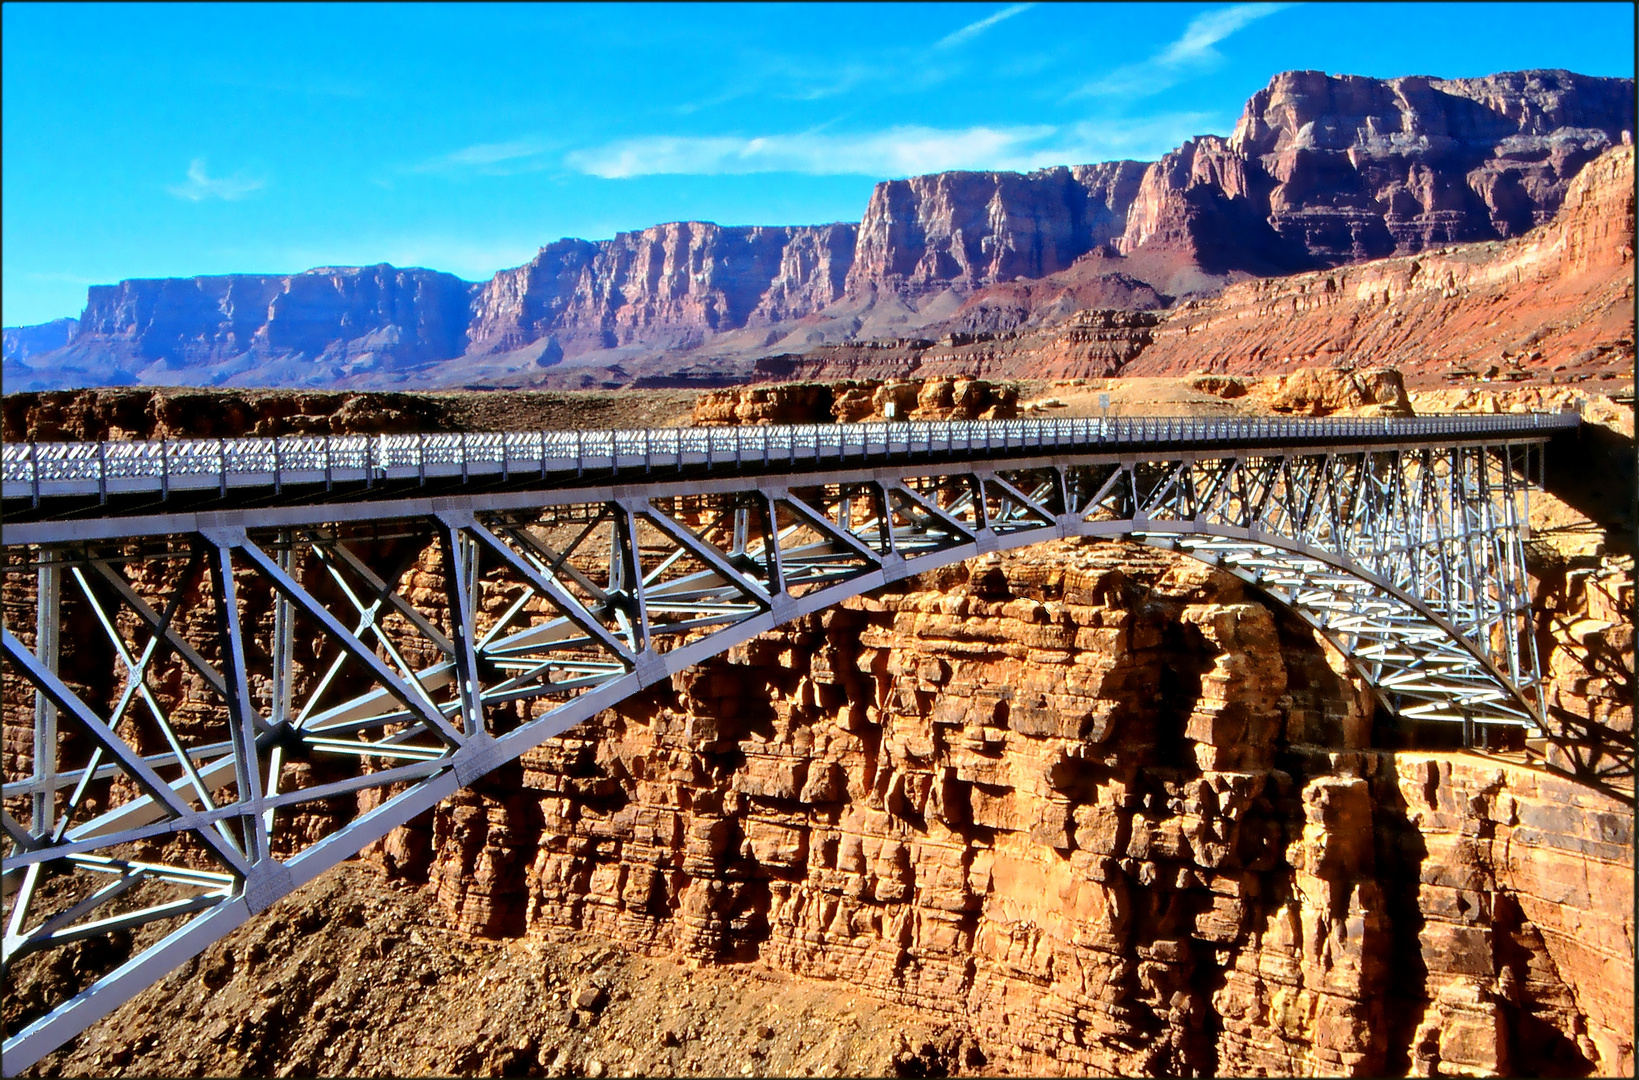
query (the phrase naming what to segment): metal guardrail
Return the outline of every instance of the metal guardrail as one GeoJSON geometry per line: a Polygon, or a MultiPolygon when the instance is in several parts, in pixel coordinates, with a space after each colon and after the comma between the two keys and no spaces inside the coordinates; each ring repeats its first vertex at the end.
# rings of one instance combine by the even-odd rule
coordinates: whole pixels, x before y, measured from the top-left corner
{"type": "Polygon", "coordinates": [[[916,455],[994,454],[1035,449],[1099,451],[1130,445],[1344,444],[1541,435],[1578,426],[1577,414],[1532,413],[1478,416],[1451,415],[1405,418],[1245,418],[1139,417],[720,427],[448,434],[311,436],[131,442],[5,444],[0,455],[0,486],[6,499],[76,496],[219,489],[225,497],[230,488],[459,478],[583,474],[588,470],[840,461],[867,462],[916,455]]]}

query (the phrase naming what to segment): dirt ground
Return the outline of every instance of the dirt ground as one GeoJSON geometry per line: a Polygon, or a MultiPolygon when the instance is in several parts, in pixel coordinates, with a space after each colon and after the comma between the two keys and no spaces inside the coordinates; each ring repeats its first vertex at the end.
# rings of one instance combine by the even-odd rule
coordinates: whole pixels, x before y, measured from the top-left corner
{"type": "Polygon", "coordinates": [[[697,394],[694,390],[660,390],[580,391],[522,391],[456,392],[428,395],[444,402],[453,430],[492,431],[550,429],[558,430],[681,426],[689,421],[697,394]]]}
{"type": "Polygon", "coordinates": [[[801,979],[752,964],[694,969],[672,960],[638,956],[585,934],[566,944],[526,938],[498,941],[471,938],[448,927],[426,889],[395,888],[373,863],[346,862],[210,948],[26,1073],[31,1076],[869,1076],[1006,1075],[1005,1067],[987,1062],[970,1036],[937,1018],[854,994],[846,986],[801,979]]]}

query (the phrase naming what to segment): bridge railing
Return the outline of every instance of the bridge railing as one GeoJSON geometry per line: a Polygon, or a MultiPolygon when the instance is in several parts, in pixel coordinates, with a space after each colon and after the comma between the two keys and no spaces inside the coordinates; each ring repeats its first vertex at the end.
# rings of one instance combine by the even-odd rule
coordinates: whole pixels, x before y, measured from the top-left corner
{"type": "Polygon", "coordinates": [[[7,443],[0,454],[0,480],[5,498],[218,488],[310,483],[484,475],[583,473],[588,470],[853,459],[859,462],[910,455],[991,454],[1038,449],[1095,451],[1130,445],[1335,444],[1546,435],[1579,423],[1576,414],[1532,413],[1471,416],[1307,418],[1263,417],[1238,418],[1144,417],[894,422],[881,423],[434,434],[337,435],[87,443],[7,443]]]}

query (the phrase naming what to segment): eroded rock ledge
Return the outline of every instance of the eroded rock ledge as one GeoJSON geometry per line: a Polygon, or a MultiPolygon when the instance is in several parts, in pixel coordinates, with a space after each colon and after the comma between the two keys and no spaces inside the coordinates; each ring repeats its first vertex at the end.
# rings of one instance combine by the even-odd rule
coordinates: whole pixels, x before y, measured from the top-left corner
{"type": "Polygon", "coordinates": [[[1038,1073],[1548,1075],[1629,1073],[1633,1067],[1632,804],[1504,759],[1454,751],[1374,751],[1370,700],[1307,630],[1218,572],[1132,545],[1065,545],[1036,549],[1030,558],[972,562],[845,605],[760,638],[549,743],[391,837],[372,854],[394,874],[431,884],[453,923],[476,935],[569,939],[588,932],[645,952],[710,966],[751,961],[916,1007],[969,1028],[993,1066],[1038,1073]]]}

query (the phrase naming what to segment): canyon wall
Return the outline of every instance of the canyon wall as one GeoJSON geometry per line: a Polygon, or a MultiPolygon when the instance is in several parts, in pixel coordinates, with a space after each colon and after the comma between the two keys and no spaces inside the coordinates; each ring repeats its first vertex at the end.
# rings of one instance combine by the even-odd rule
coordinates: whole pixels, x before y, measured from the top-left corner
{"type": "Polygon", "coordinates": [[[583,935],[708,966],[753,961],[957,1021],[1010,1072],[1162,1075],[1617,1075],[1633,1069],[1632,802],[1528,767],[1518,756],[1385,749],[1370,699],[1303,627],[1217,571],[1131,544],[1064,545],[957,566],[770,633],[552,741],[383,843],[373,857],[409,882],[426,881],[454,923],[472,934],[578,940],[583,935]]]}
{"type": "Polygon", "coordinates": [[[755,324],[802,318],[839,298],[855,244],[855,225],[843,224],[809,227],[721,227],[711,223],[685,222],[657,226],[597,243],[567,239],[542,249],[530,264],[498,274],[480,293],[468,337],[473,352],[506,352],[554,336],[557,356],[639,343],[656,348],[687,348],[700,344],[707,335],[755,324]]]}
{"type": "MultiPolygon", "coordinates": [[[[859,344],[824,344],[795,357],[761,359],[754,372],[762,378],[844,378],[965,374],[995,378],[1054,378],[1180,375],[1202,372],[1285,376],[1304,366],[1396,367],[1420,385],[1444,385],[1447,378],[1496,377],[1544,382],[1631,379],[1634,357],[1634,147],[1610,147],[1576,174],[1552,219],[1513,239],[1458,244],[1317,271],[1239,281],[1212,295],[1183,301],[1164,311],[1085,310],[1036,326],[1021,314],[1002,333],[950,333],[916,347],[867,348],[859,344]]],[[[995,305],[999,285],[976,292],[969,306],[995,305]]],[[[1188,231],[1183,218],[1175,218],[1180,237],[1188,231]]]]}
{"type": "MultiPolygon", "coordinates": [[[[1574,1075],[1632,1071],[1632,761],[1633,563],[1532,553],[1540,642],[1555,720],[1592,738],[1598,784],[1553,774],[1579,764],[1551,744],[1537,756],[1435,749],[1443,729],[1413,733],[1385,721],[1338,656],[1261,595],[1193,561],[1130,543],[1063,543],[964,563],[840,605],[747,643],[534,750],[381,843],[369,856],[405,885],[425,889],[452,926],[477,937],[593,941],[715,968],[762,966],[942,1018],[994,1065],[1039,1074],[1574,1075]]],[[[121,670],[85,605],[67,590],[63,678],[90,702],[112,701],[121,670]]],[[[155,690],[192,737],[213,722],[179,661],[156,668],[155,690]]],[[[700,400],[701,421],[754,422],[804,402],[750,391],[700,400]]],[[[979,384],[929,382],[913,389],[919,410],[983,406],[979,384]]],[[[7,772],[16,775],[29,726],[29,697],[7,678],[7,772]]],[[[301,844],[368,805],[314,805],[283,835],[301,844]]],[[[406,577],[407,596],[436,619],[446,590],[432,561],[406,577]]],[[[206,604],[190,604],[184,632],[212,660],[219,641],[206,604]]],[[[27,1008],[56,969],[34,965],[12,986],[7,1008],[27,1008]]],[[[152,1046],[153,1024],[181,1024],[162,1002],[122,1025],[152,1046]]],[[[299,691],[321,675],[325,659],[304,635],[297,655],[299,691]]],[[[30,638],[28,597],[7,588],[7,623],[30,638]]],[[[880,387],[828,388],[832,400],[879,408],[880,387]]],[[[123,422],[90,407],[25,423],[123,422]]],[[[240,1029],[256,1033],[272,1005],[256,993],[240,1029]]],[[[300,415],[348,424],[328,397],[300,415]]],[[[272,609],[246,612],[250,635],[263,641],[272,609]]],[[[513,598],[484,586],[482,622],[513,598]]],[[[317,909],[296,918],[304,933],[329,934],[317,909]]],[[[502,727],[533,707],[517,702],[492,717],[502,727]]],[[[345,1009],[322,1021],[332,1033],[349,1025],[345,1009]]],[[[317,588],[318,566],[293,570],[317,588]]],[[[153,421],[187,424],[199,411],[153,421]]]]}
{"type": "Polygon", "coordinates": [[[856,293],[874,289],[914,296],[956,285],[971,287],[1019,278],[1038,278],[1066,268],[1083,255],[1108,245],[1126,229],[1126,213],[1145,170],[1143,162],[1121,161],[1098,165],[1050,168],[1027,174],[1004,172],[949,172],[878,183],[862,220],[847,288],[856,293]]]}
{"type": "Polygon", "coordinates": [[[595,242],[568,238],[544,247],[533,261],[476,285],[430,271],[385,267],[323,268],[296,275],[244,275],[125,282],[92,288],[83,317],[60,350],[39,351],[58,332],[7,330],[6,376],[16,390],[138,382],[216,385],[539,385],[565,360],[604,364],[619,382],[619,362],[648,354],[677,361],[696,351],[718,364],[752,360],[777,342],[787,349],[907,333],[951,321],[944,329],[1000,331],[1094,307],[1152,308],[1247,277],[1290,273],[1467,242],[1515,237],[1554,217],[1576,172],[1634,128],[1632,81],[1532,70],[1458,81],[1418,77],[1384,80],[1296,71],[1279,74],[1250,100],[1232,135],[1194,138],[1156,163],[1121,161],[1033,172],[948,172],[879,183],[858,225],[724,227],[700,222],[669,223],[595,242]]]}

